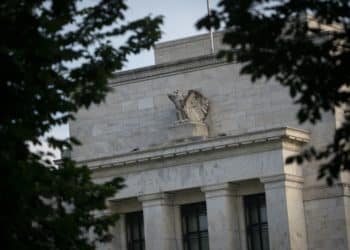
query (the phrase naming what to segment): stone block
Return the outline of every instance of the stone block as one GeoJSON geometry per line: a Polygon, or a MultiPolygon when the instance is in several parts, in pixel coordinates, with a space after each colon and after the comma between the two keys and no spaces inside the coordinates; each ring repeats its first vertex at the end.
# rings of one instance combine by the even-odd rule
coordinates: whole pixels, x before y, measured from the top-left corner
{"type": "Polygon", "coordinates": [[[138,109],[140,110],[153,108],[154,106],[153,98],[151,97],[147,97],[149,98],[144,98],[139,100],[138,103],[138,109]]]}
{"type": "Polygon", "coordinates": [[[208,137],[208,127],[205,123],[189,121],[190,120],[183,120],[181,121],[177,121],[171,128],[168,135],[169,141],[173,142],[182,141],[193,140],[204,139],[208,137]]]}

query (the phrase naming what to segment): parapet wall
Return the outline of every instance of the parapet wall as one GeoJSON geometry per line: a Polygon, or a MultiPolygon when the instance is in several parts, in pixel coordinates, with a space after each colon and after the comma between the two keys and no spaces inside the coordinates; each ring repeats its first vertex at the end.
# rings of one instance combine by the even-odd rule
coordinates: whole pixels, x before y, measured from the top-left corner
{"type": "MultiPolygon", "coordinates": [[[[157,44],[154,49],[155,63],[158,64],[166,63],[205,55],[211,54],[211,48],[210,35],[208,32],[207,34],[170,41],[157,44]]],[[[225,47],[220,43],[224,32],[214,32],[214,46],[215,52],[225,47]]]]}

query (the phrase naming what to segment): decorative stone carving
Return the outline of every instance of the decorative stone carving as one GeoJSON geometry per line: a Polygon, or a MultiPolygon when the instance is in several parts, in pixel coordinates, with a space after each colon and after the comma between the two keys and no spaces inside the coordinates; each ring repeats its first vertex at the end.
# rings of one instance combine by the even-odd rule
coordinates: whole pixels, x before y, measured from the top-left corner
{"type": "Polygon", "coordinates": [[[178,121],[187,120],[188,118],[184,108],[185,104],[185,100],[186,96],[182,91],[178,90],[177,90],[172,93],[173,94],[168,94],[169,99],[174,103],[176,109],[177,119],[178,121]]]}
{"type": "Polygon", "coordinates": [[[177,117],[178,121],[188,120],[191,122],[204,122],[208,114],[209,108],[209,100],[205,97],[199,92],[195,90],[189,90],[186,94],[179,90],[175,90],[172,94],[168,94],[169,99],[173,102],[176,108],[177,112],[177,117]]]}
{"type": "Polygon", "coordinates": [[[209,103],[208,99],[199,92],[195,90],[190,90],[186,93],[177,89],[174,93],[168,94],[169,99],[174,103],[176,109],[177,115],[177,120],[173,128],[172,133],[168,133],[169,140],[174,142],[186,140],[192,140],[203,139],[208,137],[208,126],[204,122],[207,117],[209,108],[209,103]]]}

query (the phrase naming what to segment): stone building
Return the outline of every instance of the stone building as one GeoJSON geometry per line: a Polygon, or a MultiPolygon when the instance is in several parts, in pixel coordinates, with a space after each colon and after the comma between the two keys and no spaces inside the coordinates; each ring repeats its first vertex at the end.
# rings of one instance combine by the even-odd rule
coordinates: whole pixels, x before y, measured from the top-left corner
{"type": "MultiPolygon", "coordinates": [[[[210,49],[207,34],[158,44],[155,48],[155,65],[118,73],[110,82],[113,92],[108,95],[105,104],[80,111],[75,122],[70,124],[70,133],[82,141],[83,145],[72,150],[72,158],[82,164],[86,164],[93,170],[95,182],[103,182],[115,176],[124,176],[126,187],[108,200],[111,211],[122,215],[113,229],[114,238],[111,244],[100,247],[104,249],[137,250],[197,250],[201,249],[220,250],[281,250],[285,249],[306,250],[350,249],[350,206],[349,177],[344,174],[333,187],[328,187],[323,180],[317,181],[317,164],[302,166],[294,164],[286,165],[284,161],[310,143],[319,147],[326,145],[332,138],[334,129],[341,121],[341,111],[324,115],[323,121],[316,126],[300,125],[295,117],[298,107],[293,104],[287,89],[274,82],[252,84],[247,76],[239,76],[240,64],[227,63],[209,54],[210,49]]],[[[215,34],[216,48],[220,47],[220,34],[215,34]]]]}

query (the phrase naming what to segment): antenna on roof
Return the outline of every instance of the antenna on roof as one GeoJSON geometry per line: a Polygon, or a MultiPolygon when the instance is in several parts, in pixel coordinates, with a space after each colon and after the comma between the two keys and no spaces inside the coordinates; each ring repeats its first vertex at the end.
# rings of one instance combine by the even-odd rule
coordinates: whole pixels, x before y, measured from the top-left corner
{"type": "MultiPolygon", "coordinates": [[[[212,27],[210,27],[210,34],[209,32],[210,36],[211,48],[211,52],[213,55],[215,51],[214,48],[213,32],[213,31],[212,27]]],[[[207,5],[208,17],[212,16],[211,15],[210,2],[210,1],[211,0],[207,0],[207,5]]]]}

